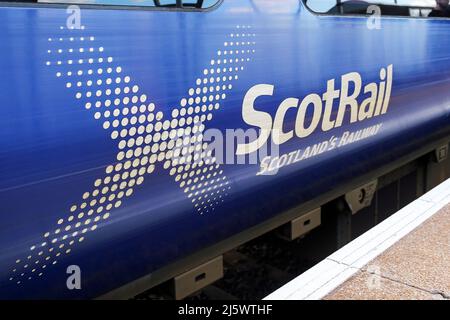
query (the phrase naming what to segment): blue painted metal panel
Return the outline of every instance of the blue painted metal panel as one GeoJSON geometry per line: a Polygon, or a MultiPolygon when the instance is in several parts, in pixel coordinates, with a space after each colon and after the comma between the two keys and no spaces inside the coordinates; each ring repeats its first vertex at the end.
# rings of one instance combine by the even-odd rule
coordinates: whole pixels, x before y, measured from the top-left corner
{"type": "MultiPolygon", "coordinates": [[[[227,0],[218,8],[208,13],[82,9],[82,29],[67,30],[65,8],[0,7],[0,27],[2,31],[0,46],[0,204],[0,298],[92,298],[115,288],[270,218],[279,212],[331,190],[359,175],[411,153],[419,147],[450,134],[450,56],[449,21],[440,20],[384,18],[381,30],[368,30],[365,18],[315,16],[301,6],[280,12],[279,6],[258,6],[258,1],[227,0]],[[193,130],[194,117],[204,118],[204,129],[216,128],[222,130],[252,127],[243,121],[242,106],[245,94],[256,84],[274,85],[274,94],[257,100],[257,109],[267,111],[273,119],[281,102],[288,97],[303,99],[311,93],[324,94],[329,79],[335,79],[336,90],[340,88],[342,75],[358,71],[364,84],[379,83],[379,70],[393,64],[393,83],[388,113],[351,124],[349,108],[342,126],[325,132],[319,129],[306,138],[295,137],[280,146],[280,154],[286,154],[344,134],[382,123],[377,135],[329,151],[280,169],[276,175],[257,175],[260,165],[227,165],[179,166],[170,157],[169,133],[181,129],[193,130]],[[72,264],[80,265],[82,272],[82,290],[68,290],[66,268],[72,264]]],[[[292,108],[286,115],[283,129],[287,131],[295,127],[297,113],[292,108]]],[[[306,119],[311,122],[313,109],[308,109],[306,119]]]]}

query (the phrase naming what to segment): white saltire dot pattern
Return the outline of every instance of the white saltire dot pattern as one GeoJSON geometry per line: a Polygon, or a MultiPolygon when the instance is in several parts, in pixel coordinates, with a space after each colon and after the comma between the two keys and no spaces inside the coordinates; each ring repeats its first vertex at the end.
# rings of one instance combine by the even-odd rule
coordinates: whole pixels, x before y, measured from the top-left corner
{"type": "Polygon", "coordinates": [[[60,36],[48,38],[47,60],[45,64],[73,95],[80,108],[86,108],[118,144],[115,162],[106,167],[103,175],[94,181],[92,186],[81,195],[79,202],[73,204],[63,216],[56,221],[53,228],[43,233],[41,241],[31,246],[26,257],[16,260],[9,280],[20,284],[27,280],[42,276],[46,270],[72,251],[79,243],[84,241],[89,233],[97,230],[102,221],[109,219],[114,210],[122,205],[155,169],[155,164],[161,162],[191,201],[196,212],[202,215],[212,211],[223,201],[231,187],[225,174],[208,149],[208,144],[203,141],[204,123],[212,119],[213,115],[227,95],[255,52],[255,35],[250,26],[237,26],[198,77],[192,87],[187,90],[187,95],[181,98],[178,106],[172,108],[170,116],[165,115],[149,98],[125,71],[93,36],[87,35],[85,26],[79,30],[60,27],[60,36]]]}

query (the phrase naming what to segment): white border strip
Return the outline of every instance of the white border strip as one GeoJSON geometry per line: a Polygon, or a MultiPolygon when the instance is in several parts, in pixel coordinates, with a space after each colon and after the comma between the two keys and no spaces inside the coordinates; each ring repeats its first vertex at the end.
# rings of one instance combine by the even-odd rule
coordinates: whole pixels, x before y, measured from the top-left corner
{"type": "Polygon", "coordinates": [[[450,178],[424,195],[400,210],[396,213],[337,251],[298,277],[264,298],[264,300],[312,300],[321,299],[343,283],[351,277],[367,264],[436,213],[450,202],[450,178]]]}

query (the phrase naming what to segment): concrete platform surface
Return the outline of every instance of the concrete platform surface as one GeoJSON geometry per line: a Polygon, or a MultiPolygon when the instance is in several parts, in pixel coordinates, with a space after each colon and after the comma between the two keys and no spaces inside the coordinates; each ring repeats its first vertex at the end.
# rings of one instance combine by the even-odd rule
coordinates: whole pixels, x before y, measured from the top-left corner
{"type": "Polygon", "coordinates": [[[447,205],[423,224],[409,234],[361,269],[358,273],[345,282],[332,292],[324,297],[324,299],[444,299],[450,299],[450,205],[447,205]]]}
{"type": "Polygon", "coordinates": [[[427,193],[331,255],[298,277],[265,298],[266,300],[303,299],[444,299],[450,299],[450,178],[427,193]]]}

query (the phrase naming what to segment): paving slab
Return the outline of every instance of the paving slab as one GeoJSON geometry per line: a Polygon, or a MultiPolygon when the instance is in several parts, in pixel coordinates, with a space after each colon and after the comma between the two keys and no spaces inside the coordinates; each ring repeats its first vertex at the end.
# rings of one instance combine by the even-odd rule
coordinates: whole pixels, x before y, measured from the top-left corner
{"type": "Polygon", "coordinates": [[[450,205],[447,205],[437,213],[365,266],[360,271],[329,294],[323,299],[443,299],[450,298],[450,205]]]}
{"type": "Polygon", "coordinates": [[[265,300],[302,299],[441,299],[450,300],[450,178],[433,189],[331,255],[284,286],[267,296],[265,300]]]}

